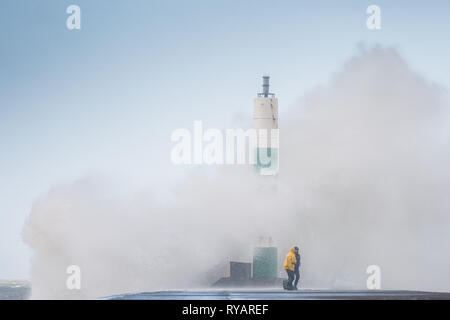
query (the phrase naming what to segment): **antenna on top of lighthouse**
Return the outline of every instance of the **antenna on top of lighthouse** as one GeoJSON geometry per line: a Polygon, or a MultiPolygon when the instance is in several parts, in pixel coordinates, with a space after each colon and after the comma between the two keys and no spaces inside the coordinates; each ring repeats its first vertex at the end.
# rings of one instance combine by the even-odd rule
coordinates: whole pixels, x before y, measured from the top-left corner
{"type": "Polygon", "coordinates": [[[258,97],[266,97],[266,98],[270,96],[275,96],[275,94],[269,92],[269,82],[270,76],[263,76],[263,83],[262,88],[263,86],[263,91],[262,93],[258,93],[258,97]]]}

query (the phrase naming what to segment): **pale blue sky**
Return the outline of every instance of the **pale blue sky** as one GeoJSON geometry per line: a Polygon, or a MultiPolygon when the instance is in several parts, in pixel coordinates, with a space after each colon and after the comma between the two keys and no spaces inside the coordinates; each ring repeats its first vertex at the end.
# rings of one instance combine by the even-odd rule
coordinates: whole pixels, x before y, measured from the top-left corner
{"type": "Polygon", "coordinates": [[[359,42],[369,45],[379,44],[396,47],[413,68],[431,80],[450,88],[449,1],[378,1],[344,0],[340,1],[210,0],[177,1],[163,0],[70,0],[1,0],[0,8],[0,278],[30,278],[30,252],[21,239],[21,229],[34,201],[51,187],[93,174],[116,177],[137,185],[159,185],[163,188],[173,182],[187,168],[174,168],[170,161],[171,131],[181,127],[191,128],[193,120],[202,120],[210,127],[228,126],[237,114],[251,123],[252,99],[259,90],[261,74],[271,74],[272,88],[279,98],[281,122],[284,110],[294,106],[296,100],[307,90],[328,80],[331,75],[342,67],[342,63],[356,53],[359,42]],[[82,12],[82,30],[69,31],[66,27],[66,8],[71,4],[80,5],[82,12]],[[381,6],[382,29],[374,32],[366,28],[366,9],[371,3],[381,6]]]}

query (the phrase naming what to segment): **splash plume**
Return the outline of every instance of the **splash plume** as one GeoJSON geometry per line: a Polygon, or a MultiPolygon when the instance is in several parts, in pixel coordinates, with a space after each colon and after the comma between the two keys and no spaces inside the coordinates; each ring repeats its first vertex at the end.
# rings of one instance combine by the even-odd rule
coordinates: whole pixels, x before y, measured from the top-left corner
{"type": "Polygon", "coordinates": [[[175,188],[173,204],[164,205],[152,200],[152,195],[138,196],[131,200],[117,200],[101,182],[85,179],[53,189],[35,203],[24,230],[24,238],[33,250],[32,291],[33,298],[90,298],[120,293],[165,289],[206,287],[226,273],[226,265],[230,258],[250,260],[251,246],[260,235],[272,236],[280,253],[280,266],[284,253],[293,245],[298,245],[302,254],[302,287],[365,289],[366,267],[375,263],[382,269],[382,289],[450,290],[450,196],[449,106],[444,90],[413,71],[394,49],[376,48],[360,53],[352,59],[326,84],[306,94],[289,114],[280,114],[280,171],[277,177],[258,176],[252,168],[241,166],[224,166],[212,175],[199,170],[194,171],[186,181],[175,188]],[[73,264],[80,265],[82,272],[82,290],[72,291],[66,289],[66,267],[73,264]]]}

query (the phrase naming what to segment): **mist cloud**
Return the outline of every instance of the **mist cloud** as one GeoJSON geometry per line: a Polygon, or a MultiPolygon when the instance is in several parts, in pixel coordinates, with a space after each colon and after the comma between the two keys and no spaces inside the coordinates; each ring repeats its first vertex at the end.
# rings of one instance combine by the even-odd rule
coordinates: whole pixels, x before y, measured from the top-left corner
{"type": "Polygon", "coordinates": [[[172,203],[163,206],[152,198],[152,194],[140,194],[131,199],[119,199],[102,183],[93,179],[82,179],[69,185],[54,188],[35,203],[24,230],[24,238],[33,250],[32,290],[33,298],[91,298],[119,293],[166,289],[207,287],[226,273],[229,258],[251,262],[251,248],[259,236],[271,236],[279,250],[280,270],[282,259],[292,245],[299,245],[303,263],[301,285],[308,288],[365,289],[367,265],[375,264],[381,267],[383,289],[450,290],[450,228],[449,107],[445,91],[412,70],[394,49],[375,48],[362,52],[350,61],[326,84],[306,94],[290,114],[280,114],[280,171],[277,177],[259,176],[251,167],[226,165],[213,174],[195,170],[185,182],[174,189],[172,203]],[[72,264],[80,265],[82,272],[82,290],[72,292],[66,288],[66,267],[72,264]]]}

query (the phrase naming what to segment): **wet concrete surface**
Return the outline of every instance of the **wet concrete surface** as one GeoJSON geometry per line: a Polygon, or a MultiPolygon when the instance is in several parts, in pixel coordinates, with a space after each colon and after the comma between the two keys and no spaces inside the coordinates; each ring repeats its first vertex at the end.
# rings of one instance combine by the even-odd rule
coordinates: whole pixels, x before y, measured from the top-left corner
{"type": "Polygon", "coordinates": [[[106,298],[107,299],[147,300],[400,300],[421,300],[440,299],[450,300],[450,293],[427,292],[421,291],[415,291],[373,290],[349,290],[343,291],[321,290],[308,290],[288,291],[273,289],[275,290],[222,290],[184,290],[164,291],[148,292],[118,295],[106,298]]]}

